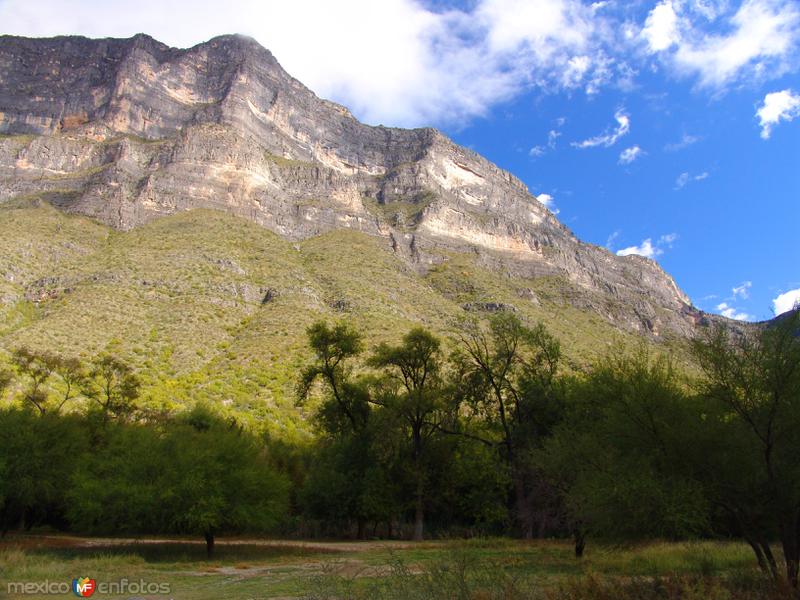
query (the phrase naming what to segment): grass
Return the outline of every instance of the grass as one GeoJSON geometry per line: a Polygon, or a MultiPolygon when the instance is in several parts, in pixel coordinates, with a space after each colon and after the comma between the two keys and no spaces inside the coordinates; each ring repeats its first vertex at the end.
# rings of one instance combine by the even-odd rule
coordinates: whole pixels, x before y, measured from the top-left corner
{"type": "Polygon", "coordinates": [[[400,199],[392,199],[384,203],[379,202],[375,199],[370,197],[363,197],[362,201],[367,209],[373,214],[394,226],[407,228],[417,223],[425,209],[436,200],[436,196],[433,192],[425,190],[412,200],[400,199]]]}
{"type": "Polygon", "coordinates": [[[288,158],[268,152],[264,152],[264,158],[268,161],[273,163],[282,168],[309,168],[318,167],[319,165],[312,162],[288,158]]]}
{"type": "Polygon", "coordinates": [[[220,540],[215,558],[206,560],[203,543],[191,541],[140,542],[28,536],[11,537],[0,544],[0,573],[5,581],[68,581],[77,576],[91,576],[99,582],[127,579],[170,584],[172,597],[189,599],[212,598],[448,598],[564,599],[601,598],[702,598],[688,595],[674,596],[660,595],[658,585],[706,590],[708,599],[765,597],[723,595],[736,587],[768,590],[753,570],[754,562],[745,545],[719,542],[658,543],[622,549],[590,544],[584,559],[576,561],[568,544],[554,541],[523,542],[505,539],[482,539],[470,541],[321,543],[220,540]]]}

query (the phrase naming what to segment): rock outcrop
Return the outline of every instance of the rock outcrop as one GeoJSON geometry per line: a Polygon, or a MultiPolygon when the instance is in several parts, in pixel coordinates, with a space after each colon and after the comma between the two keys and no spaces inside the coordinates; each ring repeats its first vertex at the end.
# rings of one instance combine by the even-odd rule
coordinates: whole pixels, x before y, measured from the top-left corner
{"type": "Polygon", "coordinates": [[[146,35],[131,38],[95,40],[77,37],[40,39],[0,36],[0,202],[27,197],[43,198],[67,211],[88,215],[121,230],[129,230],[158,217],[194,208],[213,208],[244,217],[290,239],[302,240],[339,227],[355,229],[381,238],[420,272],[458,252],[470,253],[484,265],[521,277],[556,276],[585,293],[571,296],[570,301],[597,312],[620,327],[658,336],[668,332],[690,336],[705,318],[656,262],[638,256],[618,257],[601,248],[582,243],[514,177],[473,152],[458,146],[433,128],[408,130],[362,125],[344,107],[319,98],[283,70],[270,52],[249,38],[224,35],[189,49],[169,48],[146,35]]]}

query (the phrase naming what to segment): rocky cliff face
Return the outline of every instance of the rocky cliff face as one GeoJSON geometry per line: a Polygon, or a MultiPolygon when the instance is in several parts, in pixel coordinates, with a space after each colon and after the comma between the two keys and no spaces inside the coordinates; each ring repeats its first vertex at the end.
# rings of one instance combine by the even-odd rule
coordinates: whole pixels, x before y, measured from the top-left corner
{"type": "Polygon", "coordinates": [[[570,296],[570,303],[598,312],[619,327],[659,336],[668,332],[689,336],[705,318],[655,262],[637,256],[617,257],[606,250],[580,242],[516,178],[432,129],[406,130],[362,125],[342,106],[320,99],[282,69],[270,52],[246,37],[224,36],[185,50],[170,48],[143,34],[129,39],[93,40],[75,37],[34,39],[0,36],[0,202],[21,197],[44,198],[64,210],[84,214],[125,231],[161,216],[196,208],[213,208],[244,217],[290,239],[305,239],[333,229],[352,228],[379,237],[421,272],[458,252],[474,254],[482,264],[521,277],[556,276],[586,293],[570,296]]]}

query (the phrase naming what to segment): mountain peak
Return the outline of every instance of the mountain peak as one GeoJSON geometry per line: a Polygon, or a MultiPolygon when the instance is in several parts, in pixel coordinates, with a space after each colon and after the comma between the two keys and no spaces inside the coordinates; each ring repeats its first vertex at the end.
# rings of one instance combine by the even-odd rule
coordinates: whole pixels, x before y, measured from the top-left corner
{"type": "Polygon", "coordinates": [[[127,40],[66,37],[43,39],[5,38],[0,50],[0,133],[8,136],[0,140],[0,198],[42,195],[64,210],[87,215],[125,231],[165,215],[196,208],[212,208],[247,218],[289,239],[300,240],[339,228],[354,229],[380,238],[415,269],[424,271],[449,260],[455,252],[476,256],[482,264],[513,277],[558,277],[583,292],[568,300],[599,312],[622,327],[659,335],[668,330],[689,334],[701,319],[672,279],[652,261],[625,259],[579,241],[529,191],[519,179],[431,128],[409,130],[361,124],[344,107],[319,98],[282,69],[273,55],[251,38],[238,35],[220,36],[188,49],[171,48],[142,33],[127,40]]]}

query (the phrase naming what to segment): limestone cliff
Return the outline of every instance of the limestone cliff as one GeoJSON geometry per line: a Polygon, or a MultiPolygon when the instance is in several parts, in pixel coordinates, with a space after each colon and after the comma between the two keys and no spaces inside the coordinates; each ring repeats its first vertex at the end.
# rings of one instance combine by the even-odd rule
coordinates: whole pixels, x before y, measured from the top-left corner
{"type": "Polygon", "coordinates": [[[121,230],[129,230],[161,216],[195,208],[212,208],[245,217],[287,238],[299,241],[336,228],[355,229],[381,238],[420,272],[458,252],[475,254],[484,265],[520,277],[558,276],[586,294],[570,295],[570,303],[597,312],[619,327],[659,336],[666,332],[689,336],[705,318],[656,262],[636,256],[618,257],[601,248],[582,243],[513,176],[432,129],[406,130],[362,125],[344,107],[319,98],[283,70],[270,52],[248,38],[224,35],[189,49],[171,49],[146,35],[131,38],[95,40],[76,37],[34,39],[0,36],[0,201],[33,196],[47,200],[66,211],[88,215],[121,230]]]}

